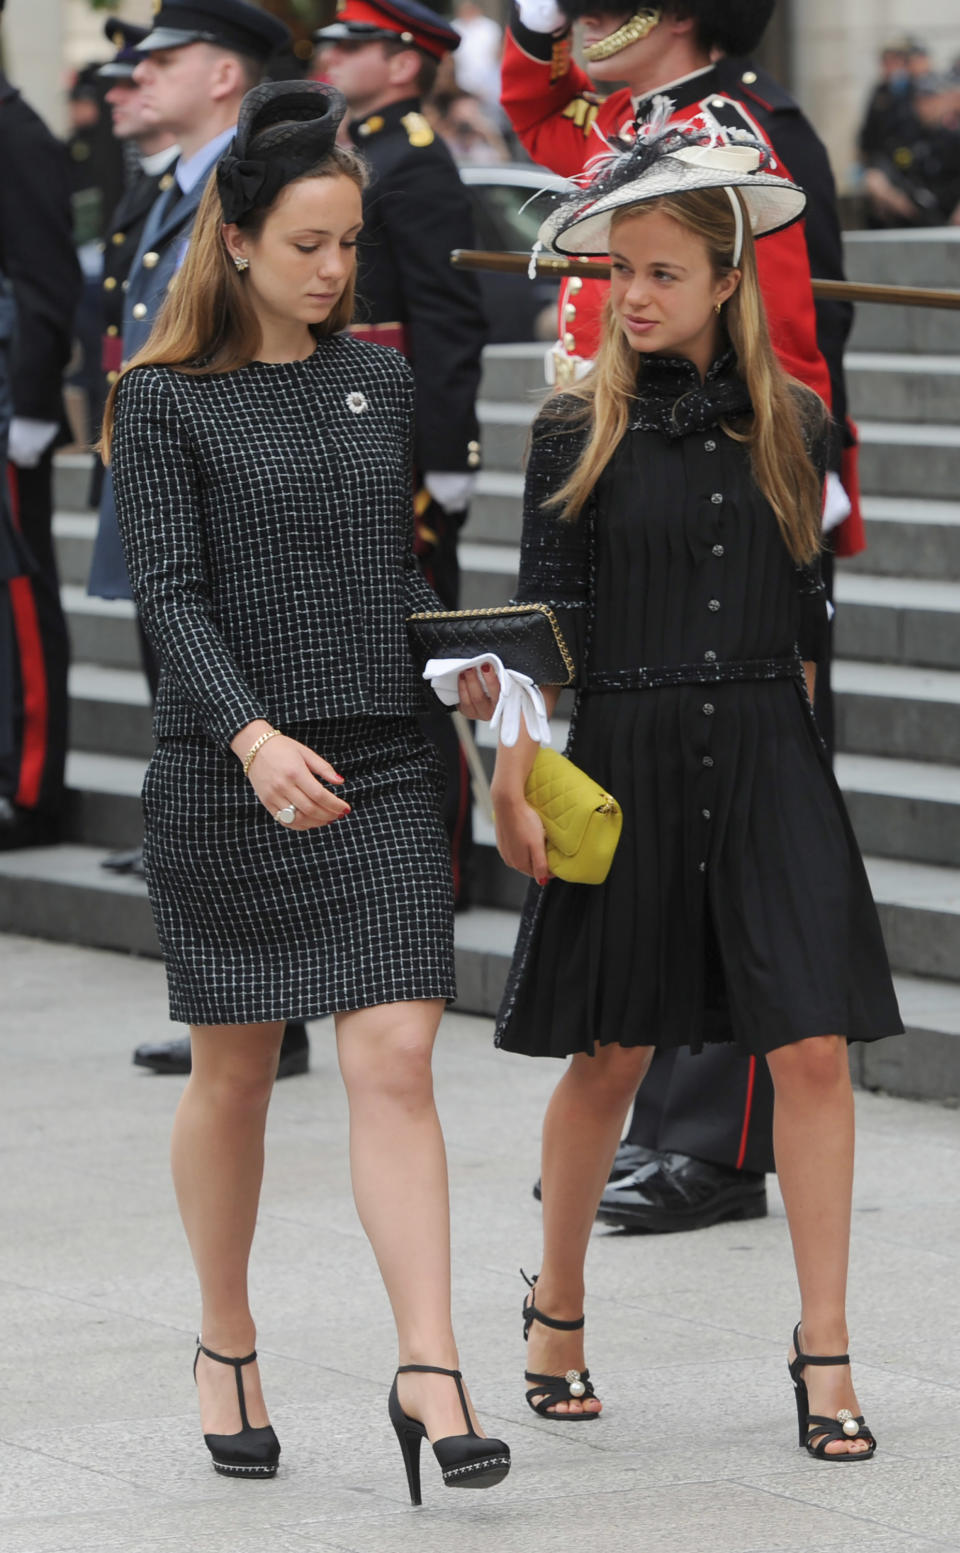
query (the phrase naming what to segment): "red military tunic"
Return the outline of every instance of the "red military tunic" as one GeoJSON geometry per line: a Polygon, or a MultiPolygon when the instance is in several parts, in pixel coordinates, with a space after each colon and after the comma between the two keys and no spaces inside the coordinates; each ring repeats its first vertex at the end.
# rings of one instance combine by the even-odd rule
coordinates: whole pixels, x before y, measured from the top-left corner
{"type": "MultiPolygon", "coordinates": [[[[556,38],[530,32],[514,16],[506,36],[502,70],[502,103],[522,144],[536,162],[568,178],[583,171],[593,158],[606,154],[613,136],[631,136],[637,108],[627,89],[619,89],[601,101],[593,91],[590,79],[572,59],[569,34],[556,38]]],[[[817,342],[817,324],[803,221],[764,238],[756,245],[758,273],[774,349],[786,371],[818,393],[829,407],[834,405],[830,374],[817,342]]],[[[757,76],[723,61],[666,86],[665,93],[675,104],[674,118],[702,122],[713,130],[745,129],[771,147],[774,171],[790,176],[763,121],[774,119],[772,109],[750,86],[757,76]]],[[[596,354],[606,283],[570,279],[563,283],[560,300],[561,338],[568,356],[589,359],[596,354]]],[[[836,532],[838,554],[853,554],[865,547],[854,468],[844,468],[843,482],[853,506],[852,515],[836,532]]]]}

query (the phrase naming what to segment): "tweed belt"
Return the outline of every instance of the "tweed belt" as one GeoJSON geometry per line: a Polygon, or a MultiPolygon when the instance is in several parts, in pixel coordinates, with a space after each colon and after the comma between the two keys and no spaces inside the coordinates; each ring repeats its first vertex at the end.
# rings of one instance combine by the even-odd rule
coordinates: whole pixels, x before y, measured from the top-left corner
{"type": "Polygon", "coordinates": [[[687,685],[705,685],[730,682],[801,679],[803,673],[802,662],[798,654],[790,657],[737,661],[707,661],[681,665],[626,668],[588,672],[583,687],[589,691],[614,691],[651,689],[687,685]]]}

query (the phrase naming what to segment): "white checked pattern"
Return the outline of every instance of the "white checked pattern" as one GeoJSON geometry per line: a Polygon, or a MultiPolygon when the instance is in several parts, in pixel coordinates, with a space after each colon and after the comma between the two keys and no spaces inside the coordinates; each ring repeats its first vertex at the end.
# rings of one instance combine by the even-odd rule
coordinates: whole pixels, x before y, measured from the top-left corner
{"type": "Polygon", "coordinates": [[[454,996],[452,887],[448,848],[437,808],[443,774],[412,717],[424,695],[408,653],[404,621],[410,610],[440,607],[421,577],[411,550],[412,379],[399,354],[341,336],[327,341],[303,364],[256,365],[216,377],[192,377],[146,367],[125,378],[118,399],[114,461],[118,512],[134,593],[164,667],[156,720],[158,745],[144,782],[145,856],[150,897],[167,967],[171,1019],[200,1024],[303,1018],[394,1001],[454,996]],[[261,715],[322,754],[342,773],[351,815],[316,832],[290,832],[266,813],[227,746],[237,729],[261,715]],[[363,394],[365,414],[347,407],[350,393],[363,394]]]}

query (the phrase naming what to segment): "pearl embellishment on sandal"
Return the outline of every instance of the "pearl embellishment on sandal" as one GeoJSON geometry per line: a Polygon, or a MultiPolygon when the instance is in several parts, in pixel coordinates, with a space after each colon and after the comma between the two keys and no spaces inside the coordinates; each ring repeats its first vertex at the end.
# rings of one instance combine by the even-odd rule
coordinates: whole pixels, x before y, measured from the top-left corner
{"type": "Polygon", "coordinates": [[[856,1419],[850,1410],[846,1409],[840,1409],[836,1416],[837,1421],[841,1423],[843,1428],[843,1432],[849,1437],[853,1437],[859,1434],[859,1425],[856,1419]]]}
{"type": "Polygon", "coordinates": [[[571,1398],[580,1398],[586,1393],[586,1387],[580,1377],[580,1372],[572,1369],[566,1372],[565,1379],[567,1383],[571,1398]]]}

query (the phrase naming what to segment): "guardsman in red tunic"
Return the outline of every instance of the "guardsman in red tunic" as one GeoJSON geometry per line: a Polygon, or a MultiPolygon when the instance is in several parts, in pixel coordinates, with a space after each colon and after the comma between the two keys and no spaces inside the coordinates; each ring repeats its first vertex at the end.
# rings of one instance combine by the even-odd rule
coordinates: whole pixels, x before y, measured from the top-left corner
{"type": "MultiPolygon", "coordinates": [[[[833,180],[824,147],[792,98],[775,80],[744,57],[758,45],[774,8],[774,0],[679,0],[652,9],[614,0],[562,0],[520,0],[513,10],[506,38],[502,75],[502,103],[525,149],[539,164],[570,177],[607,152],[610,138],[632,135],[635,116],[648,110],[654,94],[670,97],[676,117],[696,121],[721,138],[745,129],[770,145],[780,170],[806,189],[811,201],[806,221],[771,237],[758,251],[758,266],[773,342],[785,369],[820,394],[833,411],[839,430],[833,463],[839,475],[846,413],[841,357],[851,321],[851,309],[842,303],[813,303],[811,267],[824,279],[843,279],[842,254],[833,180]],[[579,21],[590,77],[571,59],[572,22],[579,21]],[[627,82],[601,101],[593,88],[608,81],[627,82]]],[[[594,353],[606,286],[570,279],[562,288],[560,338],[555,360],[559,380],[573,376],[594,353]]],[[[855,554],[864,547],[855,471],[848,457],[842,480],[853,509],[837,533],[837,554],[855,554]]],[[[833,500],[843,501],[835,485],[833,500]]]]}
{"type": "MultiPolygon", "coordinates": [[[[633,136],[636,117],[648,113],[655,95],[671,99],[674,117],[697,121],[721,140],[743,129],[770,145],[780,171],[804,187],[809,197],[805,220],[757,245],[758,268],[774,345],[786,370],[817,392],[832,407],[837,427],[828,501],[847,518],[836,532],[838,554],[852,554],[863,548],[851,434],[845,435],[846,407],[842,360],[853,309],[838,303],[814,303],[810,278],[843,279],[842,250],[832,174],[824,147],[792,97],[746,56],[759,45],[776,0],[667,0],[656,8],[604,0],[517,0],[507,33],[502,72],[502,103],[524,147],[537,162],[562,175],[574,176],[608,151],[611,138],[633,136]],[[572,24],[578,23],[590,77],[571,59],[572,24]],[[593,88],[608,82],[627,83],[601,100],[593,88]]],[[[720,1044],[697,1056],[670,1052],[655,1059],[599,1210],[601,1218],[628,1228],[675,1231],[766,1212],[763,1173],[772,1169],[772,1090],[765,1068],[720,1044]]],[[[586,368],[595,350],[606,285],[571,277],[562,288],[560,338],[553,358],[558,381],[570,380],[586,368]]]]}

